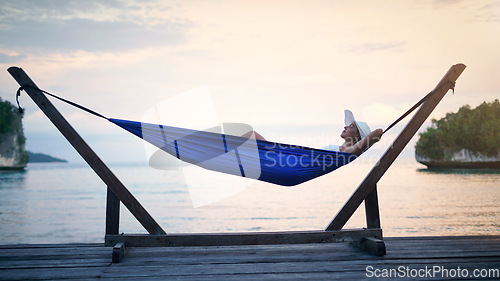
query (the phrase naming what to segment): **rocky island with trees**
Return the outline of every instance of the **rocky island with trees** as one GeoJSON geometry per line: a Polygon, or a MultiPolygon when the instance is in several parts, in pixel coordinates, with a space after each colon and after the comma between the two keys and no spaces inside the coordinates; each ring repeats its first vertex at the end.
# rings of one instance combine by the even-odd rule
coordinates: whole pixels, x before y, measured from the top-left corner
{"type": "Polygon", "coordinates": [[[419,134],[419,139],[415,147],[415,156],[417,161],[425,165],[429,168],[485,168],[500,169],[500,103],[498,99],[492,102],[485,102],[473,109],[468,105],[463,106],[455,113],[447,113],[445,117],[438,120],[432,119],[432,125],[425,132],[419,134]]]}
{"type": "Polygon", "coordinates": [[[17,108],[7,101],[0,100],[0,170],[11,169],[23,169],[26,165],[29,157],[25,149],[26,138],[24,136],[22,124],[22,115],[17,108]]]}
{"type": "Polygon", "coordinates": [[[23,114],[19,112],[18,108],[9,102],[7,101],[3,101],[0,97],[0,170],[21,170],[25,168],[28,162],[67,162],[66,160],[55,158],[45,154],[28,152],[25,148],[26,138],[25,139],[22,123],[23,114]]]}

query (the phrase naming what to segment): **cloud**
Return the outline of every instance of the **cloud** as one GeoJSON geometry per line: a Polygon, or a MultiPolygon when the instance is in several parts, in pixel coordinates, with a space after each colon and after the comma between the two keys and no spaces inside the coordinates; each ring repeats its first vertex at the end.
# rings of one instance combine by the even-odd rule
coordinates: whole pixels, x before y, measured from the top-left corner
{"type": "Polygon", "coordinates": [[[100,5],[101,7],[108,6],[123,7],[123,1],[106,1],[106,4],[101,4],[96,1],[62,1],[40,0],[35,1],[29,0],[19,0],[17,1],[2,1],[2,17],[17,18],[23,20],[26,18],[48,16],[57,16],[61,17],[65,16],[67,17],[77,13],[88,13],[96,10],[100,5]]]}
{"type": "Polygon", "coordinates": [[[46,22],[26,21],[18,22],[12,29],[0,31],[0,37],[3,38],[0,44],[4,47],[8,44],[9,47],[19,50],[32,51],[36,50],[69,52],[77,50],[107,52],[148,47],[158,45],[173,45],[179,43],[182,39],[184,27],[176,24],[164,24],[153,29],[128,22],[120,22],[106,23],[83,19],[75,19],[61,22],[46,22]]]}
{"type": "Polygon", "coordinates": [[[2,5],[0,9],[0,21],[16,20],[23,21],[30,19],[41,21],[54,20],[66,20],[78,18],[85,19],[90,19],[103,22],[124,21],[130,21],[143,24],[148,24],[157,23],[169,18],[176,18],[167,13],[171,10],[171,6],[176,6],[175,1],[166,4],[162,1],[140,0],[142,1],[128,0],[116,0],[100,1],[90,0],[86,1],[70,0],[61,1],[47,0],[19,0],[15,1],[2,1],[2,5]]]}
{"type": "Polygon", "coordinates": [[[15,53],[8,52],[0,50],[0,63],[12,63],[23,59],[26,58],[26,55],[22,55],[15,53]]]}
{"type": "Polygon", "coordinates": [[[163,45],[175,45],[183,41],[191,25],[188,21],[169,17],[161,17],[153,15],[144,16],[145,4],[141,6],[135,3],[127,5],[120,1],[102,3],[89,1],[18,1],[14,2],[7,2],[0,10],[0,48],[8,48],[23,52],[46,51],[55,51],[70,52],[79,50],[104,52],[119,51],[163,45]],[[55,7],[54,3],[61,4],[55,7]]]}
{"type": "Polygon", "coordinates": [[[471,17],[471,21],[476,22],[486,22],[499,23],[500,21],[500,1],[495,1],[484,5],[483,6],[478,8],[476,14],[471,17]]]}
{"type": "Polygon", "coordinates": [[[459,3],[463,1],[464,0],[434,0],[433,3],[433,7],[438,8],[446,8],[450,6],[454,6],[459,3]]]}

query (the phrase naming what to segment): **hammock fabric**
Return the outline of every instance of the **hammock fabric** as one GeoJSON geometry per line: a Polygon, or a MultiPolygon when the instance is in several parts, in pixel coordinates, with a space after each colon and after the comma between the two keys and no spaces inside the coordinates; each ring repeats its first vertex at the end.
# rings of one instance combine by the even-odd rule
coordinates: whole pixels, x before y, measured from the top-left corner
{"type": "Polygon", "coordinates": [[[291,186],[300,184],[333,171],[357,158],[354,154],[316,149],[305,147],[259,140],[224,134],[204,131],[200,131],[154,124],[116,119],[106,119],[111,122],[152,144],[183,161],[211,170],[254,179],[284,186],[291,186]]]}

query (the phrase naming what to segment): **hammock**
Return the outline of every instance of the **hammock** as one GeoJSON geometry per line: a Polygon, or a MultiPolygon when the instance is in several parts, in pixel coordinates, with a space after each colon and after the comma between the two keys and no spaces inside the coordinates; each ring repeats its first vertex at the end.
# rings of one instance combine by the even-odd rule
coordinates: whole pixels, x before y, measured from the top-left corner
{"type": "MultiPolygon", "coordinates": [[[[258,180],[284,186],[291,186],[300,184],[320,176],[327,174],[356,159],[357,155],[342,152],[317,149],[306,147],[260,140],[225,134],[174,127],[148,123],[108,118],[94,111],[75,103],[37,88],[35,89],[94,115],[105,119],[113,123],[183,161],[210,170],[258,180]]],[[[422,99],[387,128],[384,133],[427,100],[432,92],[422,99]]],[[[16,97],[19,109],[22,113],[18,98],[24,87],[19,87],[16,97]]]]}
{"type": "Polygon", "coordinates": [[[299,146],[253,139],[237,136],[204,131],[200,131],[154,124],[110,118],[109,121],[165,151],[171,155],[181,160],[201,167],[206,169],[233,175],[255,179],[284,186],[291,186],[300,184],[328,173],[356,159],[356,155],[342,152],[322,150],[299,146]]]}

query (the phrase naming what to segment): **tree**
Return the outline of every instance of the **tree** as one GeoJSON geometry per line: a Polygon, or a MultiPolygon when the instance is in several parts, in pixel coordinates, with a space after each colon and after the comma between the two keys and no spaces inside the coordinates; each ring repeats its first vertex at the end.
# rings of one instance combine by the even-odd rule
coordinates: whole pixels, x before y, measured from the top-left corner
{"type": "Polygon", "coordinates": [[[445,117],[438,120],[433,119],[432,124],[425,133],[420,133],[415,148],[417,153],[433,160],[445,160],[451,157],[452,154],[461,150],[466,149],[472,152],[482,154],[488,156],[495,156],[500,154],[500,101],[497,99],[490,103],[484,102],[473,110],[468,104],[460,108],[457,113],[447,113],[445,117]]]}
{"type": "Polygon", "coordinates": [[[0,97],[0,135],[3,135],[7,133],[12,131],[14,128],[13,124],[15,116],[16,109],[10,102],[6,101],[2,101],[0,97]]]}

